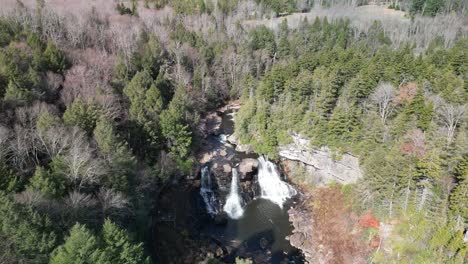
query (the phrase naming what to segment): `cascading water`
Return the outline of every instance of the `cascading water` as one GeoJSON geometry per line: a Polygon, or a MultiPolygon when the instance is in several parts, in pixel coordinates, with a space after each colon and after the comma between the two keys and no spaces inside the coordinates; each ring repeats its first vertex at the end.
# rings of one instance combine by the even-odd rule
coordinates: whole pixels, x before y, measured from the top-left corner
{"type": "Polygon", "coordinates": [[[239,194],[239,182],[237,170],[236,168],[233,168],[232,173],[232,177],[230,189],[230,192],[227,198],[226,203],[223,208],[223,209],[228,215],[231,219],[238,219],[243,216],[244,211],[241,202],[242,202],[241,197],[239,194]]]}
{"type": "Polygon", "coordinates": [[[270,162],[266,157],[260,156],[258,159],[259,163],[258,174],[258,182],[260,186],[261,193],[261,197],[269,200],[278,205],[282,208],[285,201],[290,198],[296,194],[296,190],[291,186],[287,183],[281,180],[280,173],[276,167],[274,163],[270,162]]]}
{"type": "Polygon", "coordinates": [[[227,141],[227,135],[223,134],[221,134],[218,136],[218,140],[222,143],[225,144],[227,141]]]}
{"type": "Polygon", "coordinates": [[[200,195],[202,196],[205,203],[207,212],[212,216],[216,215],[218,213],[217,206],[217,202],[215,194],[212,189],[210,170],[208,166],[204,166],[201,171],[201,182],[200,195]]]}

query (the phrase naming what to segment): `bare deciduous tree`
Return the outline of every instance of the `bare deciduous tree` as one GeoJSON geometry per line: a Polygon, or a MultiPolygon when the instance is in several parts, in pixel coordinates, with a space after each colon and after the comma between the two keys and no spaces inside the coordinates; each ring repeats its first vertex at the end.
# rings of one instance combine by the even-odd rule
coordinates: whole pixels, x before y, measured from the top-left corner
{"type": "Polygon", "coordinates": [[[97,195],[98,200],[103,208],[103,209],[107,210],[112,208],[116,208],[121,209],[128,205],[128,201],[127,200],[121,192],[115,191],[113,189],[101,188],[98,194],[97,195]]]}
{"type": "Polygon", "coordinates": [[[45,153],[51,158],[55,157],[57,155],[62,155],[65,151],[70,146],[71,142],[70,133],[69,129],[62,127],[53,127],[43,131],[38,131],[38,139],[42,144],[43,148],[42,148],[45,153]]]}
{"type": "Polygon", "coordinates": [[[389,83],[381,83],[370,97],[373,103],[377,105],[380,117],[383,124],[385,124],[388,117],[393,111],[395,106],[393,102],[393,100],[395,97],[395,90],[391,84],[389,83]]]}
{"type": "Polygon", "coordinates": [[[113,190],[114,189],[101,188],[97,195],[97,198],[101,207],[103,218],[113,214],[119,214],[126,211],[128,203],[129,203],[125,196],[120,192],[113,190]]]}
{"type": "Polygon", "coordinates": [[[77,128],[74,128],[70,136],[71,138],[71,143],[70,148],[65,155],[65,160],[68,170],[66,175],[70,180],[72,182],[76,184],[78,190],[86,184],[98,183],[102,174],[104,173],[103,163],[93,154],[93,150],[87,141],[84,133],[77,128]]]}
{"type": "Polygon", "coordinates": [[[66,215],[66,222],[72,222],[79,221],[81,222],[95,224],[100,222],[100,219],[97,218],[96,215],[98,209],[96,199],[92,195],[88,194],[81,193],[76,190],[72,190],[68,195],[63,201],[64,209],[61,213],[66,215]]]}
{"type": "Polygon", "coordinates": [[[38,191],[37,191],[29,189],[19,193],[15,194],[15,201],[22,204],[33,205],[37,206],[38,205],[44,201],[44,198],[42,194],[38,191]]]}
{"type": "Polygon", "coordinates": [[[9,142],[10,134],[10,132],[8,128],[1,125],[0,126],[0,158],[4,157],[5,154],[9,151],[9,147],[7,143],[9,142]]]}
{"type": "Polygon", "coordinates": [[[466,105],[453,105],[447,102],[439,97],[435,99],[436,105],[436,111],[438,115],[440,121],[446,129],[447,133],[446,138],[447,136],[447,144],[450,144],[453,140],[457,126],[462,122],[465,117],[466,105]]]}
{"type": "Polygon", "coordinates": [[[9,148],[12,155],[11,160],[15,167],[22,173],[26,173],[33,169],[38,162],[37,159],[37,153],[35,147],[34,139],[35,135],[32,130],[23,127],[16,124],[14,130],[14,135],[10,141],[9,148]]]}
{"type": "Polygon", "coordinates": [[[64,201],[65,205],[66,205],[71,208],[82,208],[91,207],[95,205],[96,205],[96,201],[91,195],[80,193],[79,191],[73,190],[75,191],[70,192],[68,196],[69,197],[66,197],[64,201]]]}

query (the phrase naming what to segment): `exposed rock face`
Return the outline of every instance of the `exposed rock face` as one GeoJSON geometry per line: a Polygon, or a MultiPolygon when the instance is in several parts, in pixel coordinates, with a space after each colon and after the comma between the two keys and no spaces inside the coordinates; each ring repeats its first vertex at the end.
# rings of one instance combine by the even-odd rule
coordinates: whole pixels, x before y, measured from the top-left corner
{"type": "Polygon", "coordinates": [[[296,161],[303,163],[308,171],[315,177],[315,183],[320,184],[327,184],[335,181],[344,184],[354,183],[362,177],[362,172],[359,166],[359,162],[358,158],[349,154],[342,154],[339,158],[333,159],[333,153],[327,148],[323,147],[319,149],[310,147],[310,142],[309,140],[298,135],[293,135],[293,143],[279,148],[279,156],[285,159],[296,161]]]}
{"type": "Polygon", "coordinates": [[[224,164],[223,167],[223,172],[228,173],[230,173],[232,170],[231,166],[228,164],[224,164]]]}
{"type": "Polygon", "coordinates": [[[239,152],[243,152],[248,153],[252,152],[250,145],[244,145],[240,144],[238,140],[235,136],[234,133],[227,138],[227,142],[233,145],[235,145],[235,150],[239,152]]]}
{"type": "Polygon", "coordinates": [[[302,209],[298,209],[292,208],[288,211],[289,215],[289,220],[293,225],[294,229],[293,234],[289,236],[289,240],[291,245],[301,250],[306,260],[314,260],[317,256],[316,250],[312,243],[313,238],[308,236],[313,236],[314,233],[313,226],[311,223],[312,219],[311,213],[302,209]]]}
{"type": "Polygon", "coordinates": [[[250,158],[246,158],[241,161],[238,169],[242,180],[251,180],[254,173],[258,167],[258,160],[256,159],[250,158]]]}

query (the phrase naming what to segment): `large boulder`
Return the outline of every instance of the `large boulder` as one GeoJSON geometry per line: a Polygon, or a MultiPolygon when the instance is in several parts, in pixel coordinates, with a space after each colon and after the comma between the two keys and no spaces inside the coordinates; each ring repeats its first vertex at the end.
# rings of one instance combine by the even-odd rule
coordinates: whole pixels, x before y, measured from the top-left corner
{"type": "Polygon", "coordinates": [[[252,152],[252,149],[250,145],[243,145],[239,144],[238,146],[237,144],[235,150],[239,152],[249,153],[252,152]]]}
{"type": "Polygon", "coordinates": [[[258,167],[258,161],[257,159],[249,158],[245,158],[247,159],[243,159],[239,164],[238,170],[241,178],[243,180],[248,180],[252,179],[253,174],[254,174],[258,167]]]}
{"type": "Polygon", "coordinates": [[[226,164],[223,165],[223,172],[228,173],[229,173],[233,170],[232,169],[231,165],[226,163],[226,164]]]}
{"type": "Polygon", "coordinates": [[[238,143],[238,141],[234,134],[230,135],[229,135],[226,140],[227,140],[227,142],[233,145],[237,145],[238,143]]]}

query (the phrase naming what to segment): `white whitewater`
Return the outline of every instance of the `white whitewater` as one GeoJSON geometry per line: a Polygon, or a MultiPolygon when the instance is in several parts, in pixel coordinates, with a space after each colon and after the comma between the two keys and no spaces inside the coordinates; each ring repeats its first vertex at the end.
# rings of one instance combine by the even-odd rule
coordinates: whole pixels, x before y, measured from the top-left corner
{"type": "Polygon", "coordinates": [[[242,207],[241,197],[239,194],[239,182],[238,173],[236,168],[233,168],[232,173],[232,177],[230,189],[230,192],[227,198],[226,203],[223,208],[223,209],[231,219],[238,219],[243,216],[244,210],[242,207]]]}
{"type": "Polygon", "coordinates": [[[212,189],[210,170],[208,166],[204,166],[201,171],[201,184],[200,193],[206,205],[207,212],[212,216],[216,215],[218,213],[217,206],[216,207],[217,201],[215,195],[212,189]]]}
{"type": "Polygon", "coordinates": [[[226,143],[227,141],[227,135],[223,134],[220,134],[218,137],[219,141],[222,143],[226,143]]]}
{"type": "Polygon", "coordinates": [[[261,197],[269,200],[278,205],[282,208],[285,201],[290,198],[296,194],[296,190],[291,186],[287,183],[281,180],[280,173],[276,167],[274,163],[271,162],[266,158],[261,155],[258,159],[259,163],[258,174],[258,181],[260,186],[261,192],[261,197]]]}

